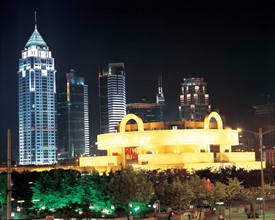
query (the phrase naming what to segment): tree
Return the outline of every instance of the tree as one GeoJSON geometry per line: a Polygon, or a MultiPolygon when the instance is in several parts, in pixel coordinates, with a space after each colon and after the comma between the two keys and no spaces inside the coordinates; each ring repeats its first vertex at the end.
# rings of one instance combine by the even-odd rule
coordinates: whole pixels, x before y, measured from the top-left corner
{"type": "Polygon", "coordinates": [[[13,171],[12,174],[12,184],[13,182],[12,189],[12,196],[15,202],[19,200],[24,200],[24,202],[19,205],[23,207],[23,210],[27,210],[27,208],[31,206],[32,203],[31,202],[33,194],[31,190],[31,188],[33,185],[33,183],[37,181],[40,177],[41,173],[40,172],[32,171],[34,172],[25,171],[21,173],[19,172],[13,171]]]}
{"type": "Polygon", "coordinates": [[[176,209],[180,210],[189,208],[192,200],[194,198],[194,194],[189,184],[185,182],[181,182],[179,178],[177,178],[171,183],[170,183],[166,180],[158,185],[155,190],[156,197],[160,200],[160,203],[165,205],[167,206],[171,206],[172,209],[176,209]]]}
{"type": "Polygon", "coordinates": [[[224,198],[226,202],[229,209],[229,219],[231,219],[231,209],[233,200],[240,198],[241,192],[243,191],[244,187],[242,186],[242,182],[240,181],[235,177],[236,178],[230,179],[229,177],[228,182],[226,185],[225,192],[225,198],[224,198]]]}
{"type": "Polygon", "coordinates": [[[210,202],[213,196],[212,197],[212,193],[213,189],[211,181],[208,178],[207,180],[204,178],[201,179],[198,175],[193,175],[195,176],[192,176],[188,182],[188,183],[191,187],[194,194],[194,196],[195,200],[193,201],[196,205],[200,207],[199,218],[200,219],[201,217],[202,207],[206,205],[209,205],[209,200],[210,202]]]}
{"type": "Polygon", "coordinates": [[[154,192],[153,185],[147,176],[145,172],[141,171],[134,171],[132,167],[127,167],[122,170],[114,173],[114,174],[110,181],[109,186],[110,195],[114,204],[117,207],[121,207],[130,212],[134,207],[134,203],[139,203],[137,204],[143,205],[147,204],[151,199],[154,192]]]}
{"type": "Polygon", "coordinates": [[[68,170],[57,169],[47,172],[43,172],[39,180],[35,182],[33,187],[31,188],[33,192],[33,198],[32,196],[33,204],[33,209],[41,209],[54,210],[59,209],[66,206],[71,202],[79,202],[78,198],[74,193],[75,188],[78,184],[78,180],[81,176],[79,172],[72,170],[68,170]]]}
{"type": "Polygon", "coordinates": [[[249,203],[250,207],[250,210],[247,210],[246,213],[248,216],[252,215],[255,220],[256,215],[260,214],[256,212],[256,206],[257,198],[260,198],[261,196],[261,187],[251,187],[243,189],[241,195],[245,201],[249,203]]]}
{"type": "Polygon", "coordinates": [[[227,185],[220,182],[216,182],[214,185],[214,187],[212,193],[212,199],[214,205],[216,202],[223,201],[226,197],[226,191],[227,185]]]}
{"type": "MultiPolygon", "coordinates": [[[[6,204],[6,200],[7,194],[6,196],[7,188],[7,174],[5,173],[1,173],[0,176],[0,209],[3,208],[3,204],[6,204]]],[[[2,212],[1,214],[0,212],[0,218],[1,216],[2,212]]]]}
{"type": "Polygon", "coordinates": [[[83,207],[83,208],[87,210],[87,207],[91,207],[90,209],[97,212],[101,211],[106,208],[110,210],[112,205],[111,202],[111,198],[109,194],[109,178],[105,173],[101,176],[97,171],[93,171],[90,175],[83,175],[76,189],[78,193],[79,192],[81,198],[81,203],[83,207]]]}

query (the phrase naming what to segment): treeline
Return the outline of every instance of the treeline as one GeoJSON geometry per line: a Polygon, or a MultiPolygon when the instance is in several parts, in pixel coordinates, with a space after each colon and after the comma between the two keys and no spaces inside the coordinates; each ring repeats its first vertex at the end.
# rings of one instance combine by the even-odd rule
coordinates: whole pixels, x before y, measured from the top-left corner
{"type": "MultiPolygon", "coordinates": [[[[141,170],[134,171],[130,166],[119,171],[101,174],[95,171],[91,173],[81,173],[75,170],[54,169],[49,171],[37,172],[24,172],[20,173],[16,172],[12,172],[12,194],[14,206],[21,205],[21,212],[27,216],[32,218],[41,217],[52,214],[56,217],[105,217],[124,216],[130,213],[135,214],[144,214],[147,212],[152,212],[154,207],[164,210],[169,207],[175,210],[187,210],[192,205],[201,207],[206,205],[213,206],[218,202],[223,201],[230,208],[234,200],[238,199],[250,204],[251,210],[255,210],[256,199],[262,196],[261,185],[261,175],[260,171],[231,168],[212,170],[208,168],[190,173],[183,169],[151,170],[153,171],[141,170]]],[[[275,191],[272,171],[271,173],[267,169],[264,174],[265,180],[265,189],[266,197],[275,191]]],[[[0,201],[3,207],[6,201],[6,173],[0,175],[0,201]]]]}

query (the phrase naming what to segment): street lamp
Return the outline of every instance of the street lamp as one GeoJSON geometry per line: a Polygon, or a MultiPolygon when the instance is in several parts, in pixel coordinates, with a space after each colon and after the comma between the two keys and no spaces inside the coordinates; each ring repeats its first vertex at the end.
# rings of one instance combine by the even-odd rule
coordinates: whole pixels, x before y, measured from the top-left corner
{"type": "MultiPolygon", "coordinates": [[[[262,128],[259,128],[259,133],[253,132],[254,131],[244,130],[243,131],[254,134],[254,135],[258,135],[259,139],[260,150],[260,154],[261,170],[261,191],[262,195],[263,209],[263,220],[265,220],[265,209],[266,211],[265,204],[265,195],[264,180],[263,163],[263,145],[262,141],[263,135],[267,134],[271,132],[275,131],[275,129],[272,129],[265,132],[262,132],[262,128]]],[[[242,131],[241,129],[237,129],[240,131],[242,131]]]]}

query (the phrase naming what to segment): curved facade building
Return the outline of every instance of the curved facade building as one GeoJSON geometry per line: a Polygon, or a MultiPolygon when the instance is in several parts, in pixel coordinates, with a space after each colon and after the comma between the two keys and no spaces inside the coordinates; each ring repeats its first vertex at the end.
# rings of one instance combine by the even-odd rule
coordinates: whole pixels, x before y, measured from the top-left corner
{"type": "Polygon", "coordinates": [[[99,170],[119,169],[123,166],[131,165],[137,168],[151,169],[183,168],[190,171],[210,167],[216,168],[228,166],[233,166],[251,169],[260,169],[260,162],[255,160],[255,152],[231,152],[231,147],[239,144],[239,139],[238,130],[224,129],[220,114],[213,112],[206,116],[203,122],[189,121],[143,123],[141,118],[133,114],[126,115],[121,122],[117,133],[104,134],[98,135],[98,149],[103,150],[107,150],[107,156],[87,158],[80,158],[80,166],[93,166],[99,170]],[[130,120],[134,120],[137,124],[126,124],[130,120]]]}

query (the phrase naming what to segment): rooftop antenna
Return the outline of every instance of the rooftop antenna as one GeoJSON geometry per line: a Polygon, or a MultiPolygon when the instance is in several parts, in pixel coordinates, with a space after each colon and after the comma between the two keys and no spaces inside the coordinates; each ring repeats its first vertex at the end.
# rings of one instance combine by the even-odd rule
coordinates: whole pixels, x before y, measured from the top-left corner
{"type": "Polygon", "coordinates": [[[162,88],[162,75],[159,75],[158,78],[158,91],[159,93],[163,93],[162,88]]]}
{"type": "Polygon", "coordinates": [[[37,29],[37,12],[35,10],[35,29],[37,29]]]}
{"type": "Polygon", "coordinates": [[[101,75],[101,71],[100,64],[98,64],[98,73],[100,77],[101,75]]]}

